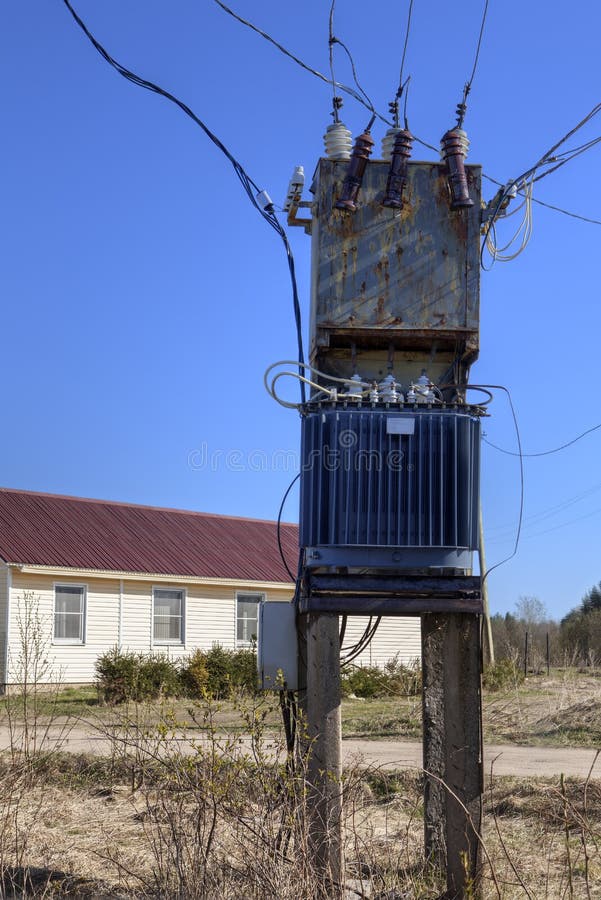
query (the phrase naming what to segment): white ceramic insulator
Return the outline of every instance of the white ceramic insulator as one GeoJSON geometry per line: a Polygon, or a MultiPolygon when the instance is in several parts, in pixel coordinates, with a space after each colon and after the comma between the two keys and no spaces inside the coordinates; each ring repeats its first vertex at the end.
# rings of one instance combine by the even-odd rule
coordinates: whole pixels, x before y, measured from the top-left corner
{"type": "MultiPolygon", "coordinates": [[[[453,132],[459,136],[460,140],[460,144],[464,159],[466,159],[469,151],[470,143],[466,132],[462,129],[458,128],[454,128],[453,132]]],[[[440,155],[441,161],[445,162],[445,154],[443,149],[441,146],[440,155]]]]}
{"type": "Polygon", "coordinates": [[[341,121],[329,125],[324,136],[324,140],[327,158],[337,160],[346,160],[350,159],[352,148],[352,134],[341,121]]]}
{"type": "Polygon", "coordinates": [[[401,128],[392,126],[387,131],[382,141],[381,158],[386,161],[391,161],[396,136],[401,130],[401,128]]]}
{"type": "Polygon", "coordinates": [[[346,382],[346,386],[349,394],[355,397],[361,398],[363,391],[363,384],[360,375],[354,374],[349,382],[346,382]]]}

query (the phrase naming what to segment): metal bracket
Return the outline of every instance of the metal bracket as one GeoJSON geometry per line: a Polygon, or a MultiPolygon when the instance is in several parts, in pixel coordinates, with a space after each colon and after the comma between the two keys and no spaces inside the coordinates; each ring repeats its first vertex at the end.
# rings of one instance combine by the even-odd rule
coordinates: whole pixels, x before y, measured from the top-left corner
{"type": "Polygon", "coordinates": [[[393,574],[315,574],[305,572],[300,591],[299,613],[318,612],[345,615],[381,615],[408,616],[426,613],[460,612],[464,613],[481,614],[483,610],[480,576],[453,575],[449,576],[393,574]]]}

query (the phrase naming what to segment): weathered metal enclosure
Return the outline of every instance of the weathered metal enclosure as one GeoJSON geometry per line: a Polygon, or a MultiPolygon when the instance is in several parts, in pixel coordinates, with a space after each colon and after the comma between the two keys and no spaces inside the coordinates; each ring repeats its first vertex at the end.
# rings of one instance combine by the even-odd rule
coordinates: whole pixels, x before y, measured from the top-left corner
{"type": "Polygon", "coordinates": [[[371,409],[325,408],[306,413],[302,422],[301,525],[300,538],[308,568],[337,567],[372,567],[401,570],[414,569],[436,569],[471,570],[472,552],[478,545],[478,526],[480,422],[469,410],[415,409],[403,412],[375,407],[371,409]]]}
{"type": "MultiPolygon", "coordinates": [[[[481,167],[466,166],[473,207],[452,211],[444,165],[436,163],[410,162],[403,209],[399,211],[381,207],[390,164],[378,160],[367,164],[356,213],[351,214],[334,208],[348,164],[321,158],[316,171],[313,185],[312,260],[311,351],[314,363],[331,371],[331,350],[348,347],[351,342],[367,348],[386,348],[393,341],[395,348],[426,354],[426,361],[437,355],[441,364],[459,358],[467,366],[477,357],[479,342],[479,242],[481,206],[481,167]]],[[[344,364],[335,366],[338,374],[344,371],[344,364]]]]}

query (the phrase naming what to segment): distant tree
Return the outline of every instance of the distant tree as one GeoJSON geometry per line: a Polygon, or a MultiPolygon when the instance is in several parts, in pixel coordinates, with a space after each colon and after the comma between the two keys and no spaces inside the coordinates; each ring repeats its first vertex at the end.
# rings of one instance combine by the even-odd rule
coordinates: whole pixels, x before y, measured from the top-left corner
{"type": "Polygon", "coordinates": [[[532,596],[521,596],[515,604],[518,619],[519,617],[528,628],[544,623],[548,618],[545,605],[538,597],[532,596]]]}
{"type": "Polygon", "coordinates": [[[588,591],[581,600],[580,606],[573,609],[563,618],[560,624],[560,635],[561,645],[564,651],[571,656],[575,656],[582,664],[590,666],[598,665],[601,660],[601,582],[588,591]]]}

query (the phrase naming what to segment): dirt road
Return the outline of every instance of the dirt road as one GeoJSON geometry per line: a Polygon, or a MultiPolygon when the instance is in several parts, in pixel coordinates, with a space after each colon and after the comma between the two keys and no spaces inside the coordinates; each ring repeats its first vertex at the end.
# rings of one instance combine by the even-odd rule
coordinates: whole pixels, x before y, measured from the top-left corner
{"type": "MultiPolygon", "coordinates": [[[[492,764],[494,775],[557,777],[562,773],[566,776],[586,778],[595,759],[595,750],[588,748],[557,748],[515,745],[489,745],[484,748],[485,773],[490,774],[492,764]]],[[[393,769],[422,767],[422,742],[394,740],[368,740],[344,739],[342,746],[344,766],[355,763],[393,769]]],[[[53,726],[49,729],[46,746],[59,745],[62,750],[75,753],[85,752],[101,755],[110,753],[111,738],[91,727],[79,724],[53,726]]],[[[6,727],[0,727],[0,750],[9,749],[11,741],[10,735],[6,727]]],[[[190,743],[183,737],[176,741],[182,752],[190,752],[190,743]]],[[[601,777],[601,758],[593,771],[593,777],[601,777]]],[[[241,749],[248,746],[248,741],[241,737],[240,742],[241,749]]]]}

